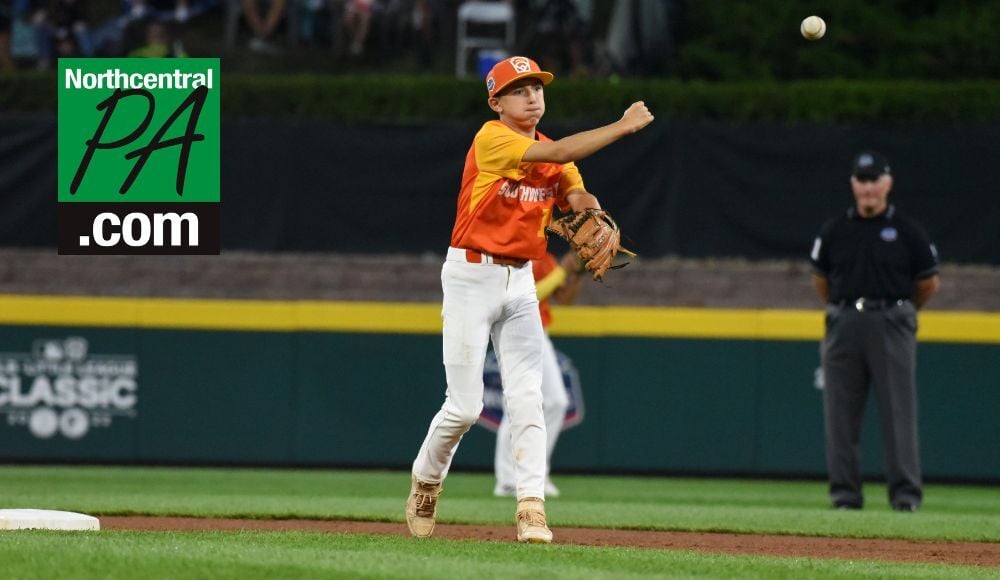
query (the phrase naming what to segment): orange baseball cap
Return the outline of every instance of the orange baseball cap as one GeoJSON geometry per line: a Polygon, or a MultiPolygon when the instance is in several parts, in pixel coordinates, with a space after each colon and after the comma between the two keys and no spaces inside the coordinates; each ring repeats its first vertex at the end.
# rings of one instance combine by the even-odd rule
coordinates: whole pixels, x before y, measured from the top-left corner
{"type": "Polygon", "coordinates": [[[493,97],[512,82],[524,78],[539,78],[545,86],[554,79],[553,74],[542,70],[534,60],[521,56],[514,56],[500,61],[492,67],[486,78],[486,86],[489,97],[493,97]]]}

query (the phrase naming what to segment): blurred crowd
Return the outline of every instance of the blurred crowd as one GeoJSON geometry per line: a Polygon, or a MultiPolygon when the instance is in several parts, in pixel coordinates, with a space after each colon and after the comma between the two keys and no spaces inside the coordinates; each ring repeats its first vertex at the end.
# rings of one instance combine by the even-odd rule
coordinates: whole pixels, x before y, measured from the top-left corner
{"type": "MultiPolygon", "coordinates": [[[[361,62],[390,71],[403,54],[421,68],[447,71],[454,60],[459,9],[464,2],[497,2],[509,4],[517,33],[513,45],[503,45],[500,54],[530,54],[544,67],[562,75],[584,76],[651,72],[648,55],[660,54],[671,40],[670,19],[676,0],[11,0],[0,3],[0,70],[28,69],[51,70],[59,57],[150,57],[219,56],[225,51],[242,50],[279,59],[284,55],[313,52],[342,62],[361,62]],[[202,24],[198,55],[184,48],[190,27],[202,24]]],[[[470,23],[472,32],[480,36],[498,35],[496,24],[470,23]]],[[[474,75],[478,54],[472,54],[468,71],[455,72],[474,75]]]]}
{"type": "Polygon", "coordinates": [[[5,68],[21,67],[47,70],[54,66],[56,59],[64,57],[108,57],[131,56],[164,57],[186,55],[177,36],[177,31],[189,21],[213,7],[217,0],[121,0],[115,12],[105,19],[97,20],[93,17],[89,0],[14,0],[0,8],[0,58],[5,68]]]}

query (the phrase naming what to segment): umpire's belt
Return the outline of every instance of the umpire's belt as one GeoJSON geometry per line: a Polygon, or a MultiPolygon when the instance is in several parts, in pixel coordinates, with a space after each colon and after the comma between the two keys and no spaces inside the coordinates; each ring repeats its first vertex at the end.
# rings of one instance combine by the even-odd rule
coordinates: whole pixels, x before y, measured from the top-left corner
{"type": "Polygon", "coordinates": [[[449,247],[447,257],[448,260],[475,263],[490,264],[521,267],[526,264],[528,260],[514,257],[490,254],[474,250],[449,247]]]}
{"type": "Polygon", "coordinates": [[[836,304],[842,308],[850,307],[855,309],[860,312],[887,310],[905,304],[907,301],[903,299],[883,299],[859,298],[856,300],[843,300],[836,304]]]}

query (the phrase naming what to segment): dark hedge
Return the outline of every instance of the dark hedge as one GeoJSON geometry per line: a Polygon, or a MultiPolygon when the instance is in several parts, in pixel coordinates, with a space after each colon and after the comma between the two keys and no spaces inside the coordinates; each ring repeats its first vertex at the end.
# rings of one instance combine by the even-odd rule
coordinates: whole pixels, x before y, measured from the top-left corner
{"type": "MultiPolygon", "coordinates": [[[[829,80],[785,82],[685,82],[669,80],[559,80],[546,88],[547,119],[612,120],[634,100],[644,100],[658,118],[827,122],[877,122],[889,124],[960,121],[973,122],[1000,119],[1000,81],[958,81],[954,82],[829,80]]],[[[431,76],[255,76],[230,74],[222,78],[222,109],[225,116],[321,118],[352,121],[417,122],[456,119],[480,119],[489,115],[484,87],[478,82],[431,76]]],[[[0,112],[56,110],[56,80],[53,74],[24,73],[0,76],[0,112]]]]}

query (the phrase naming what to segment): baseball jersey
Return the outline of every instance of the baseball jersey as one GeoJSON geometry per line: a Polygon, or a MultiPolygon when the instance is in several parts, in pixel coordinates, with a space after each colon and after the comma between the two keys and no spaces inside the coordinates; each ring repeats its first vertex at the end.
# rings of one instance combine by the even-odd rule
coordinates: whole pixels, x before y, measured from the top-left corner
{"type": "Polygon", "coordinates": [[[551,291],[543,297],[541,294],[540,288],[551,286],[553,290],[557,289],[566,279],[566,273],[559,265],[555,257],[550,253],[546,252],[542,258],[536,260],[532,260],[532,266],[534,279],[539,290],[539,307],[542,324],[544,328],[548,327],[552,321],[552,317],[550,301],[551,291]],[[551,277],[553,284],[545,284],[545,279],[551,277]]]}
{"type": "MultiPolygon", "coordinates": [[[[517,133],[498,120],[486,122],[475,137],[467,155],[459,194],[456,220],[451,239],[451,246],[522,259],[541,259],[546,252],[545,226],[551,222],[553,205],[557,205],[564,212],[571,210],[565,195],[571,190],[584,187],[582,178],[574,163],[521,162],[526,151],[536,141],[517,133]]],[[[535,132],[539,141],[552,141],[539,132],[535,132]]]]}

